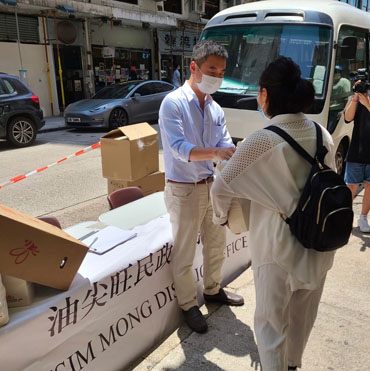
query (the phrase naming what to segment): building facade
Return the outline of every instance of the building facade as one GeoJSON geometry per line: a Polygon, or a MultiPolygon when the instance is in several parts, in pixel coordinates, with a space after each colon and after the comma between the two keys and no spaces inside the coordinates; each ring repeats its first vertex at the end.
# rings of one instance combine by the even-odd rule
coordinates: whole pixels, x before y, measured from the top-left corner
{"type": "MultiPolygon", "coordinates": [[[[0,0],[0,71],[20,76],[39,97],[41,106],[46,116],[57,115],[71,102],[90,97],[98,90],[107,85],[126,81],[130,79],[163,79],[171,82],[174,67],[181,65],[181,76],[184,81],[190,74],[189,67],[192,49],[208,20],[220,10],[254,0],[70,0],[0,0]]],[[[351,4],[368,11],[368,0],[346,0],[351,4]]]]}
{"type": "Polygon", "coordinates": [[[208,19],[223,8],[235,4],[226,3],[222,0],[168,0],[164,1],[142,0],[126,0],[122,1],[102,0],[0,0],[0,71],[20,76],[39,97],[41,106],[46,116],[57,115],[71,102],[90,97],[98,90],[105,86],[135,78],[144,79],[163,79],[171,81],[174,64],[181,64],[183,78],[185,78],[190,60],[191,50],[208,19]]]}

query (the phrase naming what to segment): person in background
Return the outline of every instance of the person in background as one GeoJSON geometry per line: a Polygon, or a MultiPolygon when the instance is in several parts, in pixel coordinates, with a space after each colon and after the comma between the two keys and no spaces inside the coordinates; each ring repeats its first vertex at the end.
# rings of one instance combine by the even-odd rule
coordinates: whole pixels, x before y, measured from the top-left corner
{"type": "Polygon", "coordinates": [[[138,78],[136,71],[136,67],[135,66],[131,66],[129,76],[129,80],[137,80],[138,78]]]}
{"type": "Polygon", "coordinates": [[[337,65],[335,67],[333,84],[332,91],[329,114],[328,123],[328,131],[333,134],[340,118],[341,113],[343,112],[348,101],[348,98],[351,94],[351,85],[350,81],[346,78],[342,76],[342,66],[337,65]]]}
{"type": "MultiPolygon", "coordinates": [[[[290,216],[296,208],[302,191],[311,169],[311,165],[277,134],[268,130],[260,129],[243,141],[215,181],[211,191],[214,214],[214,222],[220,225],[228,223],[228,215],[232,199],[236,197],[250,201],[248,247],[250,249],[256,296],[256,305],[254,319],[254,330],[263,371],[280,371],[295,370],[302,365],[302,356],[311,330],[315,321],[327,273],[333,264],[334,252],[321,252],[303,247],[291,232],[289,226],[284,220],[284,216],[290,216]]],[[[302,78],[299,66],[289,58],[279,57],[266,68],[260,77],[257,101],[261,113],[268,121],[265,126],[274,125],[285,131],[313,157],[316,152],[316,126],[302,113],[309,109],[313,102],[315,92],[312,83],[302,78]]],[[[335,168],[335,152],[332,138],[326,129],[322,128],[323,143],[329,151],[325,158],[328,165],[335,168]]]]}
{"type": "MultiPolygon", "coordinates": [[[[364,93],[355,93],[352,98],[350,103],[345,112],[345,122],[348,123],[354,121],[354,124],[351,141],[346,161],[345,182],[351,191],[353,200],[360,184],[363,183],[365,188],[362,204],[362,209],[361,214],[358,220],[358,226],[361,232],[366,233],[370,233],[370,227],[367,218],[370,208],[370,120],[370,99],[367,91],[364,93]]],[[[360,84],[358,80],[355,85],[360,84]]]]}
{"type": "Polygon", "coordinates": [[[173,74],[173,80],[172,82],[176,87],[177,88],[181,86],[181,82],[180,69],[180,65],[177,65],[173,74]]]}
{"type": "Polygon", "coordinates": [[[230,305],[243,305],[244,301],[241,296],[228,292],[220,287],[222,277],[221,272],[226,244],[226,232],[224,227],[212,223],[213,210],[210,201],[210,191],[214,178],[214,168],[212,159],[226,160],[232,157],[235,150],[230,136],[226,128],[223,110],[209,95],[217,91],[221,84],[226,66],[227,52],[224,47],[214,41],[204,40],[194,46],[190,67],[191,77],[180,87],[166,96],[161,105],[159,113],[159,123],[163,146],[166,180],[164,196],[172,227],[174,243],[171,264],[175,289],[179,305],[183,312],[185,320],[189,327],[199,333],[205,332],[208,326],[198,306],[197,291],[192,269],[199,231],[203,247],[203,271],[204,299],[210,302],[218,302],[230,305]]]}

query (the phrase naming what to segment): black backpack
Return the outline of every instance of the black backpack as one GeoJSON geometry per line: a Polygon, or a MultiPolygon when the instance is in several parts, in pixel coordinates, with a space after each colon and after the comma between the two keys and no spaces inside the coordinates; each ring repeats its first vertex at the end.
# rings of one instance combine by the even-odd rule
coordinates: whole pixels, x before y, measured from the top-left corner
{"type": "Polygon", "coordinates": [[[312,165],[310,173],[299,200],[297,207],[291,216],[284,220],[289,226],[292,233],[305,248],[314,249],[322,252],[334,250],[347,244],[352,230],[353,217],[352,202],[352,196],[351,192],[341,177],[324,163],[324,159],[328,151],[323,145],[322,132],[318,124],[314,122],[317,135],[317,149],[314,159],[288,134],[283,130],[275,126],[271,126],[264,128],[276,133],[289,143],[302,157],[312,165]]]}

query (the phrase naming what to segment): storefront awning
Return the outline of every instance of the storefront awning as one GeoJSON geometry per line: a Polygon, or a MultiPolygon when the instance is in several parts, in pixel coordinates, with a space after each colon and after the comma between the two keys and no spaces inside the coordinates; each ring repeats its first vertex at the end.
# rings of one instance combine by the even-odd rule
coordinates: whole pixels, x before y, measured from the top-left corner
{"type": "Polygon", "coordinates": [[[112,8],[113,18],[127,20],[143,22],[149,23],[153,26],[166,26],[177,27],[177,18],[172,16],[162,15],[157,13],[143,12],[139,12],[128,10],[121,8],[112,8]]]}

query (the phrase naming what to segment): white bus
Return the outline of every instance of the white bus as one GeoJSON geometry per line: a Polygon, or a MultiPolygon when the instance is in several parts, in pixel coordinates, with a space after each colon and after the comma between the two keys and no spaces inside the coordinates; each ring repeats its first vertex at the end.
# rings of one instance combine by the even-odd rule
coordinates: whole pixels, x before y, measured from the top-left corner
{"type": "Polygon", "coordinates": [[[258,112],[256,99],[259,79],[262,72],[269,63],[281,55],[291,57],[301,68],[302,77],[312,81],[316,92],[314,105],[308,113],[308,117],[326,127],[332,135],[337,149],[336,163],[338,172],[342,173],[344,169],[344,159],[349,146],[352,130],[352,124],[345,124],[343,111],[352,93],[353,81],[350,76],[350,72],[369,67],[369,44],[370,14],[347,4],[334,0],[287,1],[281,0],[268,0],[255,2],[228,8],[215,15],[207,24],[200,39],[213,39],[224,45],[228,51],[229,55],[223,84],[213,98],[224,108],[228,128],[234,140],[244,138],[267,124],[258,112]]]}

